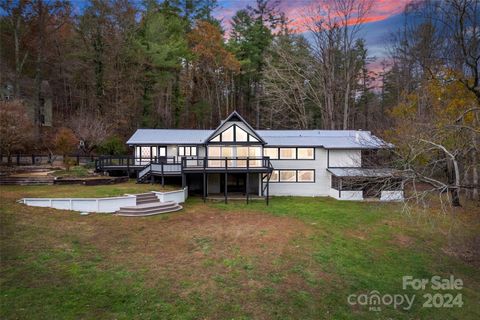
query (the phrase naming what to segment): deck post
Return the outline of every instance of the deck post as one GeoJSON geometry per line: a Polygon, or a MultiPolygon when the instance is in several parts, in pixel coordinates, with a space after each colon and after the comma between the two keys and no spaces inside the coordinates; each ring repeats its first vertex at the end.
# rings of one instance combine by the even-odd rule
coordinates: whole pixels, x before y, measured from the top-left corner
{"type": "Polygon", "coordinates": [[[339,188],[338,186],[339,190],[339,198],[341,198],[342,183],[342,179],[340,177],[339,180],[339,188]]]}
{"type": "Polygon", "coordinates": [[[203,199],[204,203],[206,202],[207,192],[206,187],[207,189],[207,176],[205,170],[203,173],[203,199]]]}
{"type": "Polygon", "coordinates": [[[228,188],[227,184],[228,184],[227,176],[227,172],[225,172],[224,185],[224,192],[225,204],[229,203],[228,202],[228,188]]]}
{"type": "Polygon", "coordinates": [[[227,174],[228,168],[228,159],[229,158],[225,157],[225,168],[224,185],[224,191],[225,203],[228,203],[228,184],[227,174]]]}
{"type": "Polygon", "coordinates": [[[165,183],[164,180],[164,164],[162,161],[161,166],[161,183],[163,189],[165,183]]]}
{"type": "Polygon", "coordinates": [[[267,180],[266,190],[267,188],[266,193],[266,203],[268,207],[269,203],[269,177],[267,180]]]}
{"type": "Polygon", "coordinates": [[[248,205],[249,202],[249,157],[247,157],[247,165],[246,182],[246,201],[248,205]]]}

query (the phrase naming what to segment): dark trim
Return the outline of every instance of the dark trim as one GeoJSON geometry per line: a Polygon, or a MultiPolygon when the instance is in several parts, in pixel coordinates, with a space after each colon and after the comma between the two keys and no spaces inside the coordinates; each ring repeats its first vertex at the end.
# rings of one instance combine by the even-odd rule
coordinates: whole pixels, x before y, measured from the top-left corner
{"type": "Polygon", "coordinates": [[[198,146],[194,145],[180,145],[182,146],[177,146],[177,156],[194,156],[198,156],[198,146]],[[185,154],[185,149],[190,147],[190,154],[185,154]],[[191,152],[192,149],[191,148],[196,148],[196,152],[195,155],[192,155],[191,152]],[[182,155],[180,153],[180,148],[184,148],[184,154],[182,155]]]}
{"type": "Polygon", "coordinates": [[[282,168],[284,169],[273,169],[273,171],[278,171],[278,180],[279,181],[270,179],[269,181],[272,183],[284,183],[288,184],[293,183],[316,183],[316,170],[314,169],[305,168],[295,169],[288,169],[282,168]],[[313,171],[313,181],[299,181],[298,178],[298,171],[313,171]],[[295,171],[295,181],[281,181],[280,179],[280,175],[281,171],[295,171]]]}
{"type": "Polygon", "coordinates": [[[219,141],[211,141],[211,139],[205,143],[209,144],[243,144],[250,145],[254,144],[265,145],[261,141],[257,139],[257,141],[251,141],[249,137],[254,136],[236,124],[233,124],[217,134],[217,135],[213,136],[212,139],[216,138],[217,136],[219,137],[219,141]],[[231,128],[233,128],[233,141],[223,141],[223,137],[222,136],[224,132],[230,129],[231,128]],[[244,131],[247,136],[247,140],[245,141],[237,141],[237,128],[243,131],[244,131]]]}
{"type": "MultiPolygon", "coordinates": [[[[279,158],[270,158],[270,160],[283,160],[281,161],[287,160],[291,160],[312,161],[316,160],[316,158],[315,147],[301,147],[303,146],[297,147],[275,147],[263,146],[263,151],[266,149],[270,148],[271,149],[277,149],[277,157],[279,158]],[[313,149],[313,158],[307,159],[309,158],[298,158],[298,149],[313,149]],[[295,158],[280,158],[280,149],[295,149],[295,158]]],[[[263,152],[264,157],[266,153],[263,152]]]]}
{"type": "Polygon", "coordinates": [[[249,129],[254,133],[256,137],[259,141],[259,143],[264,144],[266,143],[263,139],[249,123],[235,111],[234,111],[223,121],[222,121],[220,125],[205,139],[204,143],[209,143],[212,138],[216,136],[221,126],[222,126],[226,123],[232,121],[235,116],[239,121],[244,123],[247,127],[249,129]]]}

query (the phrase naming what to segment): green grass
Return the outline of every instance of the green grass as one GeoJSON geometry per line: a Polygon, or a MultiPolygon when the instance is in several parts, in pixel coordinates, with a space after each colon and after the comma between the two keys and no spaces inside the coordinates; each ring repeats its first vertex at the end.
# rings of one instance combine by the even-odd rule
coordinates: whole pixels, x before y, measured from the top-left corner
{"type": "MultiPolygon", "coordinates": [[[[480,315],[480,279],[478,268],[444,252],[448,242],[444,232],[451,224],[451,220],[444,219],[434,228],[400,213],[398,206],[339,201],[319,198],[273,198],[268,208],[264,202],[252,202],[249,206],[240,202],[203,204],[199,199],[188,199],[184,211],[160,216],[130,219],[99,214],[83,217],[73,212],[27,207],[13,202],[20,197],[66,197],[112,196],[161,189],[157,186],[127,183],[107,186],[68,186],[2,187],[0,214],[1,231],[0,318],[11,319],[251,319],[478,319],[480,315]],[[451,274],[463,280],[463,307],[450,309],[422,308],[420,301],[424,292],[403,291],[401,282],[404,275],[427,279],[435,274],[446,278],[451,274]],[[346,298],[351,294],[369,293],[373,290],[391,294],[403,293],[418,294],[412,310],[406,311],[384,306],[380,312],[369,311],[367,307],[349,305],[346,298]]],[[[462,226],[465,235],[478,234],[478,224],[475,219],[462,226]]]]}
{"type": "Polygon", "coordinates": [[[153,191],[173,190],[174,187],[167,186],[163,189],[160,185],[142,184],[136,184],[132,179],[128,183],[124,183],[109,185],[90,186],[80,185],[58,185],[36,186],[16,186],[2,187],[2,196],[7,197],[17,197],[18,199],[26,197],[50,197],[54,198],[67,197],[104,197],[119,196],[128,193],[139,193],[153,191]]]}

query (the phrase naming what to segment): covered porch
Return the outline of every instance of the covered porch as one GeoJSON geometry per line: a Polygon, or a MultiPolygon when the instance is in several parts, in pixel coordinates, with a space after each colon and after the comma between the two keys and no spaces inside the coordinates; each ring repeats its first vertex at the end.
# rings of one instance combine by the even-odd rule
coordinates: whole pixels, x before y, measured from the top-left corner
{"type": "Polygon", "coordinates": [[[193,174],[187,173],[185,182],[191,193],[202,197],[204,201],[211,200],[222,200],[226,203],[230,200],[242,200],[248,202],[252,200],[265,200],[268,205],[269,197],[269,183],[268,178],[271,173],[245,172],[233,172],[225,171],[223,172],[206,172],[193,174]]]}
{"type": "Polygon", "coordinates": [[[391,201],[401,201],[404,199],[403,180],[400,174],[397,170],[386,168],[330,168],[326,169],[331,173],[331,184],[329,192],[330,196],[338,200],[348,200],[357,201],[368,200],[391,201]]]}

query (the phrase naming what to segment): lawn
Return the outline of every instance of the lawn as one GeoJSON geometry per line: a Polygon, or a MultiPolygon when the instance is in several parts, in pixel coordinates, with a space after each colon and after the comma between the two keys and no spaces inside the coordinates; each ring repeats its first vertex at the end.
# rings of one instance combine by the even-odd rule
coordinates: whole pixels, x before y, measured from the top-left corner
{"type": "Polygon", "coordinates": [[[110,196],[161,189],[157,186],[127,183],[107,186],[63,186],[1,187],[1,278],[0,319],[307,319],[480,319],[480,280],[478,259],[460,253],[467,252],[462,245],[479,236],[478,209],[462,209],[453,220],[449,216],[402,214],[399,206],[337,201],[324,198],[273,198],[268,208],[263,201],[248,205],[241,203],[204,203],[197,198],[191,198],[180,212],[144,218],[128,218],[102,214],[82,216],[74,212],[28,207],[14,202],[21,197],[110,196]],[[464,305],[460,308],[422,308],[423,294],[434,291],[402,290],[402,278],[406,275],[421,278],[454,276],[463,280],[463,290],[449,290],[441,293],[462,294],[464,305]],[[368,293],[374,290],[386,294],[417,294],[410,311],[383,305],[379,311],[370,311],[368,306],[350,305],[347,300],[348,295],[368,293]]]}

